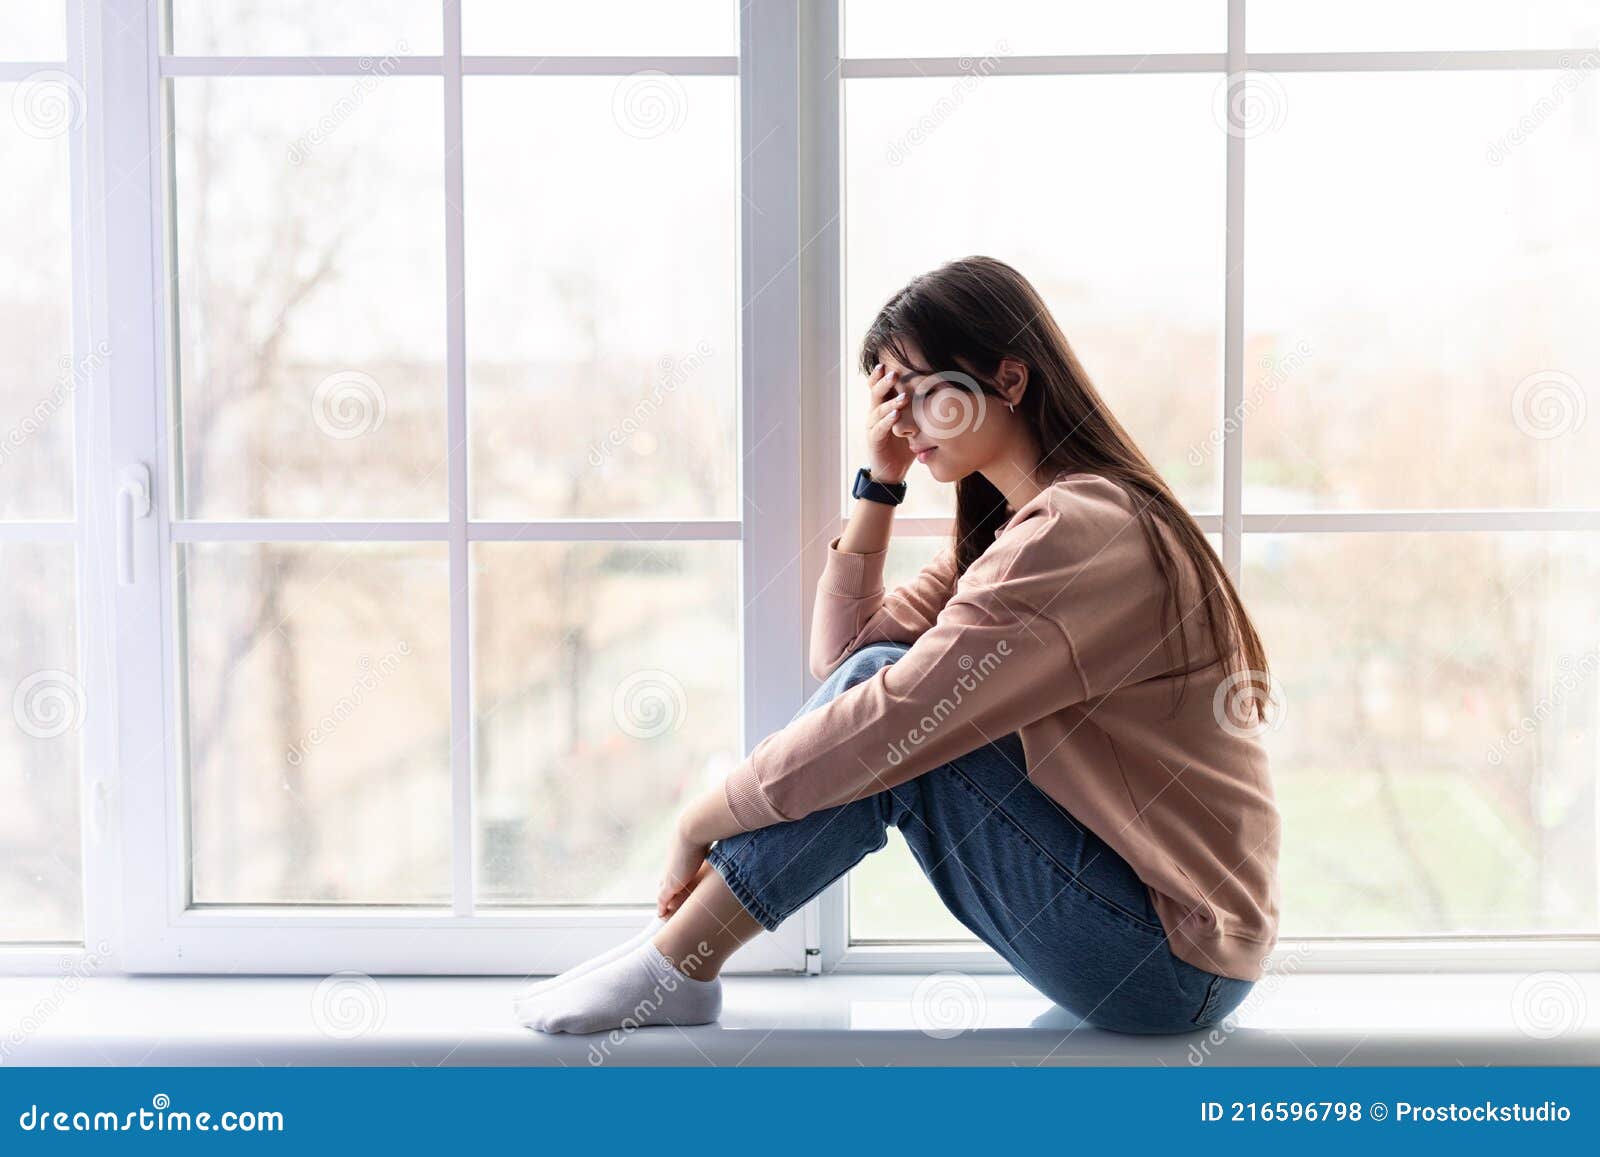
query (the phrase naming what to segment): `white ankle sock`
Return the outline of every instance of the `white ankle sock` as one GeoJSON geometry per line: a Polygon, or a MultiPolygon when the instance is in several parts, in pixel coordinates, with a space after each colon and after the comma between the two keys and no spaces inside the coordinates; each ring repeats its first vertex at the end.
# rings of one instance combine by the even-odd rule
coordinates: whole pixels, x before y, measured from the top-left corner
{"type": "Polygon", "coordinates": [[[650,939],[665,923],[665,919],[653,915],[649,922],[638,932],[619,945],[588,959],[554,976],[527,986],[517,993],[513,1000],[515,1005],[572,980],[631,952],[650,939]]]}
{"type": "Polygon", "coordinates": [[[522,1024],[545,1032],[592,1033],[623,1027],[669,1024],[684,1026],[709,1023],[721,1015],[722,993],[720,979],[699,980],[684,975],[648,940],[628,954],[519,1003],[518,1017],[522,1024]]]}

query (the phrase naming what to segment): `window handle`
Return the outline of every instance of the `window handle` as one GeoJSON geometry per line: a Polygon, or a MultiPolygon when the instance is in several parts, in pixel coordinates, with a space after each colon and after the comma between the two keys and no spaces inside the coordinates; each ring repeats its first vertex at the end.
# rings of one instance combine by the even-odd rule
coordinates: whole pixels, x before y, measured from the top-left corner
{"type": "Polygon", "coordinates": [[[133,463],[123,467],[120,473],[116,501],[117,559],[119,584],[126,587],[135,582],[133,520],[149,517],[152,509],[149,470],[143,463],[133,463]]]}

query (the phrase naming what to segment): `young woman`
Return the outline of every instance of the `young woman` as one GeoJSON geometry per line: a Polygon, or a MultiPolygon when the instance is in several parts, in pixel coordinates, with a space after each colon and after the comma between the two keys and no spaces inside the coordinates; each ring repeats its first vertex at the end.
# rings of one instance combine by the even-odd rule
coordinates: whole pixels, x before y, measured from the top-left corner
{"type": "Polygon", "coordinates": [[[1040,992],[1093,1026],[1130,1033],[1183,1033],[1216,1024],[1246,997],[1277,937],[1279,818],[1259,736],[1269,678],[1262,644],[1214,550],[1098,394],[1037,292],[1014,268],[975,256],[917,277],[880,310],[860,353],[870,392],[868,455],[844,535],[832,540],[816,596],[810,663],[822,686],[784,729],[764,739],[725,782],[683,811],[661,883],[656,919],[627,944],[527,990],[516,1002],[522,1023],[551,1033],[713,1021],[721,1009],[720,970],[743,943],[788,917],[899,830],[949,910],[1040,992]],[[894,511],[913,461],[957,489],[953,540],[915,580],[885,596],[881,579],[894,511]]]}

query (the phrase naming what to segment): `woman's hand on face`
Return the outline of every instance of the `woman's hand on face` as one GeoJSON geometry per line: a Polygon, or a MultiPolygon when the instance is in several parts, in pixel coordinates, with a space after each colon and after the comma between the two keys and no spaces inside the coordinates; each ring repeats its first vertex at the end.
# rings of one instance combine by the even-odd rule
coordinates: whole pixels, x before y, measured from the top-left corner
{"type": "Polygon", "coordinates": [[[899,391],[898,371],[888,370],[879,362],[869,379],[869,404],[867,420],[867,448],[869,469],[874,480],[893,483],[905,480],[915,459],[908,439],[894,433],[893,427],[909,406],[909,394],[899,391]]]}

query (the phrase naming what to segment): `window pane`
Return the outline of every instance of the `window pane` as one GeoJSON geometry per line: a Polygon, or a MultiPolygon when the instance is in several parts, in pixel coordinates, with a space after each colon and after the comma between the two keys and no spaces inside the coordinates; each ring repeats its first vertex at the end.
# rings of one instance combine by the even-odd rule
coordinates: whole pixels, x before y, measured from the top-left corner
{"type": "MultiPolygon", "coordinates": [[[[973,940],[971,933],[950,914],[926,878],[898,830],[889,831],[889,844],[880,852],[866,857],[849,875],[849,923],[851,940],[973,940]]],[[[886,591],[912,580],[950,540],[947,536],[919,537],[897,535],[891,539],[883,573],[886,591]]]]}
{"type": "Polygon", "coordinates": [[[474,545],[476,796],[481,899],[491,903],[649,902],[655,895],[660,855],[679,809],[695,794],[720,782],[739,760],[738,544],[730,542],[483,544],[474,545]]]}
{"type": "Polygon", "coordinates": [[[930,56],[973,56],[985,53],[1054,54],[1221,52],[1226,49],[1226,5],[1224,0],[1147,0],[1113,5],[1074,0],[1040,3],[1036,0],[990,0],[978,5],[966,0],[845,0],[845,55],[853,57],[930,56]]]}
{"type": "Polygon", "coordinates": [[[1600,641],[1592,594],[1600,587],[1600,538],[1592,534],[1508,534],[1246,535],[1243,596],[1263,636],[1283,702],[1276,727],[1264,734],[1285,825],[1283,865],[1284,934],[1595,932],[1600,926],[1596,884],[1596,729],[1600,724],[1600,641]]]}
{"type": "MultiPolygon", "coordinates": [[[[1038,287],[1110,407],[1184,500],[1204,510],[1220,505],[1218,455],[1200,453],[1220,413],[1224,196],[1222,132],[1211,112],[1215,78],[1188,76],[1072,77],[850,81],[847,91],[848,143],[845,390],[850,471],[865,460],[866,380],[854,371],[862,336],[884,301],[914,275],[961,256],[984,254],[1012,263],[1038,287]],[[1072,147],[1040,149],[1039,140],[1070,136],[1072,147]]],[[[940,515],[953,511],[953,487],[939,486],[923,468],[913,468],[905,512],[940,515]]]]}
{"type": "Polygon", "coordinates": [[[1553,72],[1285,76],[1258,79],[1262,129],[1249,143],[1246,394],[1247,503],[1254,508],[1581,506],[1600,504],[1600,422],[1585,418],[1600,380],[1600,329],[1593,324],[1593,302],[1600,291],[1600,96],[1593,84],[1542,105],[1561,82],[1553,72]]]}
{"type": "Polygon", "coordinates": [[[87,708],[76,659],[74,549],[67,543],[0,543],[0,572],[6,579],[4,600],[0,600],[0,689],[9,708],[0,727],[0,795],[7,801],[0,815],[0,941],[73,941],[82,940],[80,827],[79,820],[80,732],[87,708]]]}
{"type": "Polygon", "coordinates": [[[66,16],[64,0],[7,0],[0,8],[0,60],[64,60],[67,54],[65,39],[66,16]]]}
{"type": "Polygon", "coordinates": [[[67,519],[73,516],[73,393],[85,378],[74,364],[70,329],[68,131],[82,120],[83,90],[63,72],[44,69],[16,84],[0,84],[0,105],[13,113],[0,121],[0,255],[0,519],[67,519]]]}
{"type": "Polygon", "coordinates": [[[462,11],[464,52],[483,55],[524,54],[547,55],[737,55],[738,49],[736,0],[676,0],[668,5],[657,0],[593,0],[584,4],[529,4],[522,0],[463,0],[462,11]]]}
{"type": "Polygon", "coordinates": [[[1412,0],[1399,4],[1377,0],[1346,0],[1338,4],[1308,4],[1301,0],[1249,0],[1247,34],[1251,51],[1319,51],[1594,48],[1600,36],[1600,5],[1593,0],[1519,0],[1518,4],[1495,0],[1412,0]]]}
{"type": "Polygon", "coordinates": [[[436,518],[445,516],[444,294],[441,82],[435,78],[388,78],[374,83],[370,78],[243,78],[179,81],[175,84],[177,243],[182,430],[187,516],[201,518],[436,518]]]}
{"type": "Polygon", "coordinates": [[[443,16],[440,0],[339,0],[338,4],[311,0],[172,0],[174,52],[181,54],[208,55],[355,55],[380,53],[434,55],[441,53],[443,16]]]}
{"type": "Polygon", "coordinates": [[[469,78],[466,83],[465,140],[467,321],[472,440],[472,511],[479,518],[611,516],[736,517],[735,401],[736,357],[737,87],[733,78],[682,78],[645,72],[624,78],[469,78]]]}
{"type": "Polygon", "coordinates": [[[186,601],[187,715],[194,901],[198,903],[447,903],[451,892],[451,825],[448,565],[445,544],[206,544],[189,544],[178,556],[186,601]]]}

